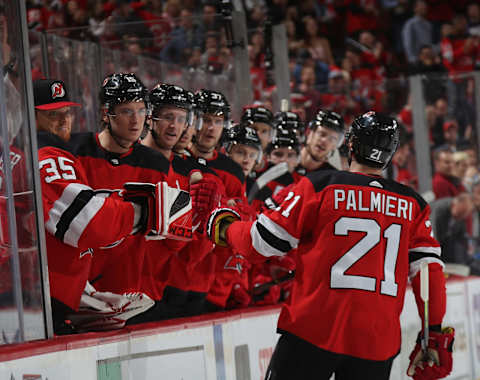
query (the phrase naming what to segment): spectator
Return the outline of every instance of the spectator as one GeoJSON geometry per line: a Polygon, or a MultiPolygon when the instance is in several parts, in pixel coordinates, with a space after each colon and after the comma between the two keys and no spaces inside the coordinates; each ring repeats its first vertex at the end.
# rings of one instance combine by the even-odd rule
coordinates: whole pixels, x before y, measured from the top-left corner
{"type": "Polygon", "coordinates": [[[448,102],[446,97],[441,97],[436,100],[434,104],[435,121],[433,125],[432,132],[432,137],[433,144],[436,148],[444,143],[443,132],[443,125],[447,118],[448,114],[448,102]]]}
{"type": "Polygon", "coordinates": [[[294,90],[299,93],[303,95],[306,101],[310,100],[309,108],[304,110],[305,116],[310,117],[312,113],[312,109],[315,110],[318,106],[320,97],[320,93],[316,90],[315,85],[316,80],[314,67],[309,66],[303,66],[301,73],[301,80],[294,90]]]}
{"type": "Polygon", "coordinates": [[[467,6],[467,10],[468,30],[469,34],[475,36],[480,36],[480,5],[477,3],[473,3],[473,2],[467,6]]]}
{"type": "Polygon", "coordinates": [[[443,38],[441,42],[441,50],[443,62],[449,72],[451,79],[448,84],[449,114],[454,115],[457,110],[466,100],[466,80],[460,76],[460,74],[472,71],[474,67],[475,60],[478,50],[478,40],[468,34],[466,17],[462,14],[457,14],[452,21],[452,34],[443,38]]]}
{"type": "Polygon", "coordinates": [[[399,145],[392,159],[392,164],[387,167],[387,177],[392,179],[395,181],[411,187],[415,189],[417,186],[417,178],[413,175],[409,169],[409,160],[411,160],[411,135],[408,135],[405,129],[400,129],[399,145]]]}
{"type": "Polygon", "coordinates": [[[128,0],[117,0],[117,6],[108,19],[109,29],[109,38],[114,39],[118,39],[125,35],[135,35],[140,38],[152,38],[152,34],[142,18],[137,14],[135,12],[128,0]]]}
{"type": "Polygon", "coordinates": [[[201,42],[197,40],[198,36],[196,32],[198,26],[193,23],[193,16],[191,11],[187,9],[183,9],[180,13],[179,27],[178,27],[169,35],[169,40],[165,45],[160,54],[161,61],[162,60],[169,63],[176,63],[181,65],[185,64],[187,60],[192,54],[194,47],[200,46],[201,42]]]}
{"type": "Polygon", "coordinates": [[[472,214],[472,236],[475,242],[474,249],[474,253],[477,254],[480,252],[480,176],[476,176],[472,184],[471,192],[474,205],[474,210],[472,214]]]}
{"type": "Polygon", "coordinates": [[[328,39],[319,35],[318,26],[317,21],[311,16],[307,16],[303,19],[305,26],[305,31],[304,44],[305,48],[309,51],[312,57],[315,61],[319,61],[324,63],[330,66],[335,63],[333,57],[328,39]]]}
{"type": "Polygon", "coordinates": [[[448,120],[444,122],[443,127],[443,135],[444,145],[448,147],[452,152],[456,152],[457,150],[458,134],[458,124],[456,120],[452,119],[453,120],[448,120]]]}
{"type": "Polygon", "coordinates": [[[206,39],[209,31],[216,31],[218,32],[221,26],[217,17],[217,2],[212,0],[205,2],[202,9],[202,18],[198,28],[196,31],[196,35],[195,37],[196,41],[199,41],[202,52],[205,48],[206,39]]]}
{"type": "Polygon", "coordinates": [[[428,7],[427,3],[423,0],[418,0],[415,2],[414,11],[415,15],[406,22],[402,31],[402,39],[406,58],[410,64],[415,63],[423,45],[431,45],[433,41],[432,34],[432,25],[426,18],[428,7]]]}
{"type": "Polygon", "coordinates": [[[427,104],[433,104],[438,98],[446,96],[446,89],[444,83],[446,80],[446,75],[447,71],[440,58],[435,52],[431,45],[423,45],[420,49],[416,61],[409,64],[409,73],[412,75],[422,74],[423,93],[427,104]]]}
{"type": "Polygon", "coordinates": [[[453,171],[453,175],[459,179],[464,185],[466,189],[467,187],[465,184],[466,170],[467,172],[468,166],[468,154],[462,151],[458,151],[453,154],[454,167],[453,171]]]}
{"type": "Polygon", "coordinates": [[[453,197],[466,190],[459,179],[453,176],[454,164],[452,151],[448,147],[442,146],[435,150],[433,154],[434,174],[432,181],[432,189],[435,195],[436,199],[448,197],[453,197]]]}
{"type": "Polygon", "coordinates": [[[378,18],[379,14],[379,8],[376,0],[365,1],[357,0],[352,0],[348,2],[346,17],[347,34],[351,36],[363,30],[375,31],[379,29],[379,22],[378,18]]]}
{"type": "Polygon", "coordinates": [[[430,204],[431,210],[431,218],[434,235],[441,245],[442,253],[442,257],[446,263],[453,263],[466,265],[470,267],[470,273],[474,275],[480,275],[480,262],[472,257],[468,252],[469,242],[469,236],[467,232],[466,220],[472,216],[474,206],[471,195],[465,192],[463,192],[454,197],[448,197],[434,201],[430,204]]]}
{"type": "Polygon", "coordinates": [[[464,143],[459,147],[459,151],[466,154],[467,159],[466,160],[466,165],[467,167],[465,171],[464,178],[464,185],[470,192],[472,189],[472,185],[479,175],[477,153],[477,151],[473,145],[468,143],[464,143]]]}
{"type": "Polygon", "coordinates": [[[394,6],[389,10],[390,15],[390,32],[391,34],[389,40],[393,43],[392,47],[394,52],[399,55],[404,53],[404,49],[402,41],[402,31],[406,22],[411,18],[412,14],[409,0],[394,0],[392,5],[394,6]]]}

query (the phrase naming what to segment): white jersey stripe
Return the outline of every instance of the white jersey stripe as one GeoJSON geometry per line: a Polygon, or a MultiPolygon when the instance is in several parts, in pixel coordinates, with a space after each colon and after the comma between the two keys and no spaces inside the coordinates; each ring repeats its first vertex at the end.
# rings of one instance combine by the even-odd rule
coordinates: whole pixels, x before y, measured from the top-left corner
{"type": "Polygon", "coordinates": [[[271,233],[280,239],[288,241],[292,247],[292,249],[296,249],[300,240],[294,237],[282,227],[263,214],[260,214],[258,218],[259,223],[260,223],[271,233]]]}
{"type": "Polygon", "coordinates": [[[422,263],[437,263],[441,265],[443,269],[444,268],[444,264],[442,260],[438,258],[432,257],[425,257],[420,259],[416,260],[409,265],[409,279],[411,282],[416,275],[419,271],[420,271],[422,263]]]}
{"type": "Polygon", "coordinates": [[[256,251],[262,255],[266,257],[277,256],[282,256],[286,255],[286,252],[281,251],[273,247],[264,240],[260,234],[256,225],[258,221],[255,221],[252,226],[250,232],[253,246],[256,251]]]}
{"type": "Polygon", "coordinates": [[[95,216],[105,203],[105,198],[93,196],[88,202],[82,209],[75,217],[71,222],[64,236],[64,241],[65,243],[74,247],[78,247],[78,242],[85,229],[90,222],[95,216]]]}
{"type": "Polygon", "coordinates": [[[439,257],[441,254],[441,248],[439,247],[415,247],[409,249],[409,253],[410,252],[429,253],[438,255],[439,257]]]}
{"type": "Polygon", "coordinates": [[[64,212],[68,209],[79,193],[84,190],[92,190],[89,186],[77,183],[72,183],[67,186],[63,191],[61,197],[56,200],[53,205],[48,214],[49,218],[45,225],[47,230],[54,236],[57,230],[57,225],[64,212]]]}

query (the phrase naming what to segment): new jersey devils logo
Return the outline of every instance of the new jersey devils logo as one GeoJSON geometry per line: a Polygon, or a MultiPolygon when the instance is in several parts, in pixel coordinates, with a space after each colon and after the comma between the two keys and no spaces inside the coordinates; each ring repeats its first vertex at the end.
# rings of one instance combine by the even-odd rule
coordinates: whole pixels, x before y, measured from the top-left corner
{"type": "Polygon", "coordinates": [[[57,82],[52,84],[51,89],[52,95],[52,99],[60,98],[65,96],[65,91],[62,83],[57,82]]]}

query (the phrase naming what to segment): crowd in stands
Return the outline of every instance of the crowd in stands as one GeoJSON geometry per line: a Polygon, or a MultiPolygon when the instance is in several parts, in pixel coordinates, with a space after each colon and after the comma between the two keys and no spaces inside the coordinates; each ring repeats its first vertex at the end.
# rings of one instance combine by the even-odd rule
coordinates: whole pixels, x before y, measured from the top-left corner
{"type": "MultiPolygon", "coordinates": [[[[246,195],[230,194],[242,214],[252,217],[264,207],[274,207],[288,186],[309,171],[334,168],[328,161],[340,145],[344,134],[335,125],[348,126],[355,116],[372,109],[394,115],[403,126],[399,147],[385,175],[415,188],[417,181],[412,153],[414,132],[411,101],[405,79],[409,74],[422,74],[433,169],[433,190],[436,199],[432,204],[432,221],[447,260],[469,266],[472,274],[480,275],[480,175],[478,163],[474,81],[469,74],[480,65],[480,6],[477,2],[437,0],[356,0],[330,1],[244,0],[243,4],[247,19],[249,43],[248,48],[255,105],[246,107],[242,114],[243,130],[252,127],[249,137],[231,132],[231,144],[218,144],[220,136],[214,136],[218,152],[235,163],[234,175],[248,191],[246,195]],[[272,93],[276,90],[266,67],[264,24],[267,20],[287,26],[292,112],[272,114],[272,93]],[[255,190],[258,178],[270,168],[283,163],[284,171],[267,186],[255,190]]],[[[216,75],[231,70],[233,58],[223,28],[225,24],[217,1],[144,0],[140,1],[116,0],[61,0],[43,1],[27,0],[28,24],[32,31],[53,33],[68,38],[93,41],[137,55],[143,55],[183,67],[198,68],[216,75]]],[[[188,263],[207,275],[227,269],[236,276],[209,278],[210,289],[197,289],[189,283],[186,292],[178,292],[187,273],[176,273],[181,277],[166,280],[156,304],[144,321],[247,306],[278,303],[288,298],[295,259],[273,260],[266,266],[251,265],[233,252],[222,252],[216,265],[206,255],[203,262],[189,261],[190,252],[181,248],[163,248],[186,254],[188,263]]],[[[188,141],[179,153],[201,157],[203,153],[188,141]]],[[[88,277],[92,284],[105,292],[113,289],[102,288],[102,279],[88,277]]],[[[68,314],[63,301],[54,310],[63,317],[68,314]]],[[[175,257],[163,269],[181,266],[175,257]]],[[[346,157],[342,156],[336,167],[346,169],[346,157]]],[[[58,332],[71,331],[57,324],[58,332]]],[[[201,129],[191,128],[191,134],[200,133],[201,129]]],[[[138,68],[138,76],[142,78],[142,68],[138,68]]],[[[164,117],[156,115],[156,123],[164,117]]]]}

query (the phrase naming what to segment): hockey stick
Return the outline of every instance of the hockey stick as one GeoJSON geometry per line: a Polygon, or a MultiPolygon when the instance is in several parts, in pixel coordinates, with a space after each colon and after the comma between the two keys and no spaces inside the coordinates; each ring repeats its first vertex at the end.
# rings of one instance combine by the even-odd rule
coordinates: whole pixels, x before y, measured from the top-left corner
{"type": "Polygon", "coordinates": [[[289,270],[286,275],[280,278],[261,284],[255,285],[252,291],[253,298],[256,299],[260,299],[264,294],[268,292],[271,287],[275,285],[279,285],[284,283],[293,279],[295,275],[295,270],[289,270]]]}
{"type": "Polygon", "coordinates": [[[431,360],[431,357],[428,351],[429,329],[429,272],[428,263],[425,262],[421,264],[420,277],[420,292],[421,298],[424,303],[424,332],[423,337],[421,343],[424,359],[431,360]]]}

